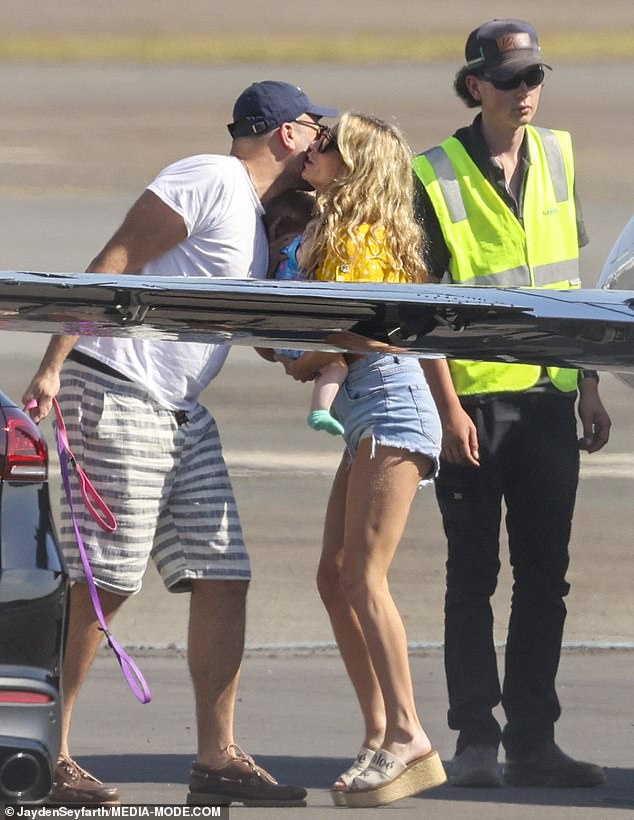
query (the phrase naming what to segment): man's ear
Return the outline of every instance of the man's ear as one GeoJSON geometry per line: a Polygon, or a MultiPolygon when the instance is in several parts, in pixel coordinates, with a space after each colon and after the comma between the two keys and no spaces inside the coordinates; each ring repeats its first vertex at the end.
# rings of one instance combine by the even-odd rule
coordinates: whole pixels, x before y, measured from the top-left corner
{"type": "Polygon", "coordinates": [[[282,144],[286,149],[293,150],[295,147],[295,141],[293,123],[287,122],[281,124],[277,130],[282,144]]]}
{"type": "Polygon", "coordinates": [[[477,78],[474,75],[470,74],[465,77],[465,85],[467,89],[471,95],[477,102],[481,102],[482,99],[478,84],[477,78]]]}

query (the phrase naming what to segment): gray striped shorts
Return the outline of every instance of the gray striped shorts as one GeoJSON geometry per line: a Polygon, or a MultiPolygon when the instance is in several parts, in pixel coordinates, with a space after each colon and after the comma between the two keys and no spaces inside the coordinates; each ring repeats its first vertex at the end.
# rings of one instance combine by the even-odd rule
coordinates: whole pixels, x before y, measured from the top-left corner
{"type": "MultiPolygon", "coordinates": [[[[67,426],[71,447],[78,461],[115,516],[118,527],[114,533],[106,533],[92,519],[73,480],[73,506],[97,586],[126,595],[140,591],[149,556],[153,560],[167,588],[173,592],[189,591],[192,579],[250,580],[250,566],[231,484],[226,467],[216,424],[210,413],[200,404],[189,416],[188,421],[179,426],[174,413],[162,407],[139,386],[70,361],[63,368],[58,400],[67,426]]],[[[68,504],[62,497],[60,542],[71,579],[85,580],[68,504]]]]}

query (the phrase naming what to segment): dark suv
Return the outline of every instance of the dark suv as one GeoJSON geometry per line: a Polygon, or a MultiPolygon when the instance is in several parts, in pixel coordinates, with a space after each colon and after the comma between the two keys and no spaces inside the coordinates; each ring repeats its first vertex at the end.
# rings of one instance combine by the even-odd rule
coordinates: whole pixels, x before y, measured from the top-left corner
{"type": "Polygon", "coordinates": [[[35,803],[45,800],[51,788],[52,774],[59,748],[61,708],[60,677],[66,622],[68,582],[56,540],[49,501],[47,447],[39,427],[0,391],[0,803],[35,803]]]}

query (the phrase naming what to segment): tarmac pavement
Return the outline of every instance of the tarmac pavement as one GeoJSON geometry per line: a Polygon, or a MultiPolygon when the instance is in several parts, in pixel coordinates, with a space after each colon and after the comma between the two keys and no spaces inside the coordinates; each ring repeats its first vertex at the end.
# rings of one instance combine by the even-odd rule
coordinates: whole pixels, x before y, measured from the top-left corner
{"type": "MultiPolygon", "coordinates": [[[[500,788],[458,788],[447,785],[372,812],[371,817],[438,820],[626,820],[634,808],[632,653],[615,651],[564,652],[558,683],[564,711],[558,726],[558,740],[564,751],[607,767],[607,784],[592,789],[500,788]]],[[[331,652],[260,652],[248,653],[244,663],[237,714],[237,741],[281,782],[304,785],[309,791],[307,808],[269,809],[230,808],[230,817],[286,818],[294,820],[328,817],[343,809],[333,806],[328,787],[355,753],[360,741],[360,718],[341,659],[331,652]]],[[[134,655],[154,692],[152,703],[141,706],[127,689],[113,656],[99,657],[80,698],[75,715],[74,746],[79,762],[105,781],[117,783],[124,804],[183,804],[186,798],[190,764],[196,750],[191,691],[184,656],[173,652],[165,654],[134,655]]],[[[453,740],[445,722],[446,698],[441,651],[413,652],[411,661],[422,721],[445,762],[453,756],[453,740]]],[[[362,810],[347,809],[344,816],[360,815],[362,810]]]]}

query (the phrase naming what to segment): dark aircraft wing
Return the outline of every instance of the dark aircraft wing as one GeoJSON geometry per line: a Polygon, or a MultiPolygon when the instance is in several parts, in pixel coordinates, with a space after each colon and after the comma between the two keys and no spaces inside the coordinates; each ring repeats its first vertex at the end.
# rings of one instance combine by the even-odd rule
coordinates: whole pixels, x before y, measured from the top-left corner
{"type": "MultiPolygon", "coordinates": [[[[634,289],[634,216],[632,218],[619,236],[607,258],[597,284],[598,287],[612,290],[623,291],[634,289]]],[[[634,388],[634,373],[618,372],[614,374],[630,386],[634,388]]]]}
{"type": "Polygon", "coordinates": [[[262,281],[225,278],[210,279],[13,272],[0,272],[0,329],[231,343],[263,347],[343,348],[362,352],[387,346],[391,349],[418,355],[443,354],[452,357],[634,371],[634,292],[595,289],[564,291],[521,289],[472,288],[448,285],[400,285],[262,281]]]}

